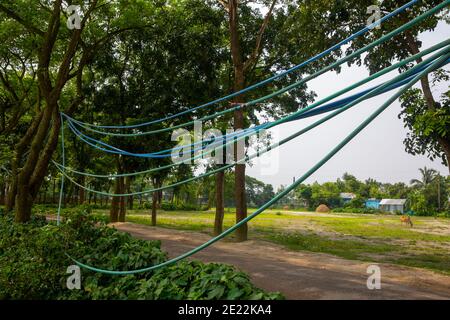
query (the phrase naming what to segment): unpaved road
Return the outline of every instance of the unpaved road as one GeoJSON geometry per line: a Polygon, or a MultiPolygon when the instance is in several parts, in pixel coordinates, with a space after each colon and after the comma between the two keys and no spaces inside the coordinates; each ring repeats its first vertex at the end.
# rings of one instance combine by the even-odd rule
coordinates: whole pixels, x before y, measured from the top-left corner
{"type": "MultiPolygon", "coordinates": [[[[404,267],[387,264],[378,264],[381,269],[381,290],[368,290],[366,284],[368,275],[366,271],[369,263],[344,259],[325,254],[320,254],[287,250],[282,247],[268,242],[257,240],[253,240],[242,243],[236,243],[220,241],[191,257],[204,262],[218,262],[233,265],[250,275],[252,280],[255,285],[267,291],[280,291],[289,299],[450,299],[450,277],[422,269],[404,267]]],[[[206,234],[146,226],[130,223],[117,223],[113,226],[122,231],[127,232],[138,238],[148,240],[161,240],[163,250],[167,251],[170,257],[175,257],[207,241],[210,237],[206,234]]]]}

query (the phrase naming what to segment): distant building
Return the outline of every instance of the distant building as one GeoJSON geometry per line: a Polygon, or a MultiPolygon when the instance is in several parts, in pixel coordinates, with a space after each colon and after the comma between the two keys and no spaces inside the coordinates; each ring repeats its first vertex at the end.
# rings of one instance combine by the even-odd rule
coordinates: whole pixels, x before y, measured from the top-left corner
{"type": "Polygon", "coordinates": [[[356,195],[353,193],[340,193],[340,198],[343,200],[344,204],[347,203],[356,198],[356,195]]]}
{"type": "Polygon", "coordinates": [[[380,207],[380,202],[381,200],[373,198],[370,198],[365,201],[365,207],[368,208],[375,209],[379,209],[380,207]]]}
{"type": "Polygon", "coordinates": [[[277,206],[281,208],[287,206],[288,206],[291,208],[306,208],[308,207],[308,203],[305,199],[299,198],[289,197],[291,198],[285,197],[287,198],[283,198],[278,201],[278,205],[277,206]]]}
{"type": "Polygon", "coordinates": [[[382,199],[379,204],[379,209],[386,212],[390,212],[394,213],[395,212],[399,212],[404,213],[405,207],[406,199],[382,199]]]}

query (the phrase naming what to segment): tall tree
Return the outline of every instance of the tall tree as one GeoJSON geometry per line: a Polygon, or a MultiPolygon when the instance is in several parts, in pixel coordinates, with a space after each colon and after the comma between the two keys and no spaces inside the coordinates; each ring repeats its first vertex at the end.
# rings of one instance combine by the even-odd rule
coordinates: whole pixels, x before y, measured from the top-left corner
{"type": "MultiPolygon", "coordinates": [[[[249,1],[227,0],[216,0],[224,11],[228,21],[228,42],[231,59],[231,67],[232,91],[238,91],[249,85],[267,78],[274,72],[285,70],[299,63],[304,61],[346,37],[350,33],[346,17],[336,13],[342,12],[340,1],[291,1],[261,0],[249,1]]],[[[306,85],[302,85],[289,92],[252,107],[239,109],[234,112],[233,125],[235,129],[246,128],[251,123],[259,123],[260,119],[276,118],[305,107],[315,99],[315,93],[308,91],[306,85]]],[[[333,54],[299,71],[290,74],[275,81],[268,85],[235,97],[232,102],[235,105],[269,93],[300,79],[304,73],[310,73],[337,59],[341,52],[338,50],[333,54]]],[[[235,167],[235,188],[236,222],[240,221],[245,218],[247,214],[245,188],[245,164],[240,164],[235,167]]],[[[238,229],[236,233],[238,241],[247,240],[247,226],[245,225],[238,229]]],[[[235,146],[235,159],[237,156],[237,146],[235,146]]]]}
{"type": "MultiPolygon", "coordinates": [[[[221,28],[222,16],[201,1],[195,0],[187,0],[173,3],[154,14],[154,22],[151,27],[118,35],[98,52],[90,69],[93,73],[91,84],[86,91],[87,100],[92,102],[89,109],[83,112],[91,114],[89,122],[98,122],[117,125],[131,125],[161,118],[181,112],[218,94],[220,67],[226,59],[224,54],[217,50],[223,40],[221,28]]],[[[98,137],[114,146],[135,153],[146,153],[169,149],[175,144],[171,140],[170,125],[177,125],[191,120],[190,115],[166,120],[139,128],[139,132],[165,129],[165,131],[136,137],[98,137]]],[[[160,167],[170,163],[170,156],[165,158],[147,159],[116,156],[117,172],[138,171],[149,167],[160,167]]],[[[110,215],[112,221],[121,220],[124,201],[119,197],[114,197],[110,215]]],[[[171,170],[163,170],[150,175],[151,188],[161,187],[171,170]]],[[[128,179],[116,179],[115,193],[121,193],[131,185],[128,179]]],[[[152,216],[155,223],[157,204],[160,199],[160,192],[155,192],[152,200],[153,204],[152,216]]],[[[130,130],[120,130],[121,133],[130,133],[130,130]]],[[[202,109],[194,115],[202,116],[202,109]]]]}
{"type": "Polygon", "coordinates": [[[415,186],[420,187],[425,187],[431,183],[436,179],[437,175],[437,171],[433,169],[428,168],[425,166],[424,168],[420,168],[419,170],[421,174],[421,179],[413,179],[409,182],[415,186]]]}
{"type": "MultiPolygon", "coordinates": [[[[38,91],[36,100],[32,103],[32,90],[23,90],[19,100],[30,101],[27,114],[29,118],[27,130],[20,138],[14,149],[14,157],[12,161],[12,179],[9,194],[8,209],[15,207],[16,221],[21,222],[29,220],[31,215],[31,208],[46,174],[48,165],[58,142],[60,123],[59,111],[63,109],[68,114],[72,114],[83,100],[82,92],[83,72],[99,47],[109,40],[112,35],[120,33],[132,27],[140,26],[142,22],[139,18],[145,12],[150,16],[147,6],[140,2],[130,5],[119,2],[108,4],[102,1],[94,0],[86,2],[79,1],[75,2],[59,0],[51,1],[30,1],[26,0],[8,1],[0,3],[0,18],[2,28],[16,28],[23,33],[23,37],[15,38],[13,33],[1,32],[2,42],[10,43],[9,51],[20,56],[26,63],[26,73],[30,76],[36,74],[35,83],[38,91]],[[74,29],[68,29],[66,10],[70,4],[79,4],[82,12],[81,17],[71,15],[69,18],[74,29]],[[136,18],[126,22],[117,16],[117,12],[127,13],[136,18]]],[[[9,65],[10,61],[3,56],[1,69],[15,69],[15,65],[9,65]]],[[[2,72],[2,82],[4,87],[15,87],[2,72]]]]}

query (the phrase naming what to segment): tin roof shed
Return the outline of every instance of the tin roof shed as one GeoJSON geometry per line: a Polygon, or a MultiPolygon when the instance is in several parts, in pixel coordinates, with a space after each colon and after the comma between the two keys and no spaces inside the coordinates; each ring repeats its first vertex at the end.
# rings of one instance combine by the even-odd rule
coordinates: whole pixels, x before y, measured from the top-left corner
{"type": "Polygon", "coordinates": [[[404,205],[406,203],[406,199],[383,199],[380,201],[380,205],[404,205]]]}

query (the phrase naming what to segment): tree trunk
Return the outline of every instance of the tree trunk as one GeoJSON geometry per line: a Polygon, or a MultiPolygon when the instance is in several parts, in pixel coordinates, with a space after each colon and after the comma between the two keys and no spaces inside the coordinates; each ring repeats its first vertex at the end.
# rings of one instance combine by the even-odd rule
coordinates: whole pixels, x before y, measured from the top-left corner
{"type": "Polygon", "coordinates": [[[156,226],[157,214],[157,206],[158,194],[157,192],[153,192],[152,195],[152,211],[151,224],[152,226],[156,226]]]}
{"type": "Polygon", "coordinates": [[[128,208],[129,210],[133,210],[134,204],[134,198],[133,196],[129,196],[128,199],[128,208]]]}
{"type": "Polygon", "coordinates": [[[5,204],[6,185],[5,183],[1,183],[0,186],[0,204],[3,205],[5,204]]]}
{"type": "Polygon", "coordinates": [[[16,181],[14,181],[9,185],[8,189],[7,194],[5,198],[5,208],[6,212],[11,212],[13,209],[15,205],[15,199],[17,192],[17,185],[16,181]]]}
{"type": "Polygon", "coordinates": [[[47,204],[47,188],[45,188],[43,195],[43,204],[47,204]]]}
{"type": "MultiPolygon", "coordinates": [[[[161,208],[162,200],[162,195],[163,197],[162,190],[158,190],[160,191],[157,191],[157,202],[158,206],[156,207],[161,208]]],[[[162,183],[158,183],[158,187],[159,189],[162,185],[162,183]]]]}
{"type": "MultiPolygon", "coordinates": [[[[125,222],[126,210],[127,209],[126,204],[126,198],[128,197],[123,196],[121,197],[120,198],[120,207],[119,218],[119,222],[125,222]]],[[[124,177],[120,177],[119,179],[120,183],[120,187],[122,195],[124,193],[125,193],[126,188],[124,180],[124,177]]]]}
{"type": "Polygon", "coordinates": [[[67,205],[68,191],[67,191],[63,193],[63,198],[62,203],[63,201],[63,206],[66,206],[67,205]]]}
{"type": "MultiPolygon", "coordinates": [[[[125,177],[125,189],[127,193],[131,193],[131,177],[125,177]]],[[[128,196],[127,199],[127,206],[129,210],[131,210],[133,209],[133,205],[134,197],[132,196],[128,196]]]]}
{"type": "Polygon", "coordinates": [[[216,209],[214,227],[214,234],[215,236],[220,234],[223,230],[224,208],[224,190],[225,172],[221,171],[215,174],[215,185],[216,205],[216,209]]]}
{"type": "Polygon", "coordinates": [[[18,185],[16,198],[15,203],[16,212],[15,213],[15,221],[21,223],[29,221],[31,214],[32,204],[34,200],[31,195],[29,191],[28,185],[25,183],[18,185]]]}
{"type": "MultiPolygon", "coordinates": [[[[70,38],[64,51],[63,59],[58,67],[50,65],[55,52],[55,45],[60,31],[62,0],[55,0],[49,18],[46,31],[41,33],[43,41],[39,41],[38,47],[37,80],[39,101],[38,105],[39,113],[34,118],[27,131],[16,146],[12,166],[13,191],[7,208],[12,208],[12,204],[15,200],[15,220],[21,222],[27,222],[31,216],[31,207],[38,194],[47,172],[49,163],[58,143],[59,131],[61,125],[58,102],[65,85],[70,79],[69,75],[75,63],[74,58],[77,51],[83,29],[86,21],[98,2],[93,0],[82,19],[81,28],[72,31],[70,38]],[[58,70],[55,75],[50,76],[50,70],[58,70]],[[46,105],[41,109],[41,96],[46,105]]],[[[78,83],[77,88],[77,93],[81,93],[82,68],[87,64],[89,56],[87,51],[83,51],[78,65],[77,76],[78,83]]],[[[66,113],[70,115],[81,101],[79,97],[73,101],[66,113]]],[[[23,24],[24,20],[18,15],[13,18],[23,24]]]]}
{"type": "MultiPolygon", "coordinates": [[[[246,167],[245,163],[243,164],[237,164],[235,167],[235,193],[236,215],[236,221],[237,223],[246,218],[247,216],[246,191],[245,193],[245,175],[246,167]]],[[[247,224],[245,224],[236,230],[236,237],[237,241],[246,241],[248,236],[248,228],[247,224]]],[[[237,145],[235,145],[235,157],[236,161],[240,160],[239,154],[237,145]]],[[[237,116],[235,114],[235,119],[243,119],[242,114],[237,116]]],[[[238,122],[238,128],[242,128],[239,124],[238,122]]],[[[236,128],[236,121],[235,126],[236,128]]]]}
{"type": "Polygon", "coordinates": [[[56,177],[54,177],[53,180],[52,195],[52,203],[55,204],[57,203],[56,192],[56,177]]]}
{"type": "MultiPolygon", "coordinates": [[[[245,85],[244,67],[240,41],[238,16],[238,0],[228,0],[229,8],[228,12],[229,16],[229,24],[231,51],[234,70],[234,91],[239,91],[243,89],[245,85]]],[[[236,217],[236,223],[247,217],[247,210],[245,188],[245,163],[243,164],[237,164],[235,167],[235,195],[236,217]]],[[[244,128],[244,114],[242,109],[239,109],[234,112],[234,131],[239,130],[244,128]]],[[[247,240],[248,229],[247,224],[245,224],[236,230],[236,237],[237,241],[243,241],[247,240]]],[[[240,155],[238,143],[234,144],[234,157],[235,161],[240,160],[240,155]]],[[[236,97],[233,101],[238,104],[243,101],[242,95],[236,97]]],[[[242,139],[239,143],[243,143],[242,139]]]]}
{"type": "Polygon", "coordinates": [[[70,201],[71,205],[76,206],[78,203],[78,193],[80,188],[74,188],[71,199],[70,201]]]}
{"type": "Polygon", "coordinates": [[[450,141],[446,139],[443,138],[439,138],[437,139],[443,150],[446,156],[448,170],[449,168],[449,174],[450,172],[450,141]]]}
{"type": "MultiPolygon", "coordinates": [[[[117,222],[119,219],[119,209],[120,201],[119,197],[113,197],[112,199],[110,211],[110,222],[117,222]]],[[[117,178],[115,182],[115,189],[114,193],[119,195],[120,191],[120,179],[117,178]]]]}
{"type": "Polygon", "coordinates": [[[25,163],[17,177],[17,193],[15,201],[15,211],[16,221],[23,222],[30,221],[32,205],[38,193],[46,174],[51,157],[57,146],[60,126],[61,124],[56,101],[51,100],[47,102],[44,114],[31,143],[30,150],[27,156],[25,163]],[[51,126],[50,136],[47,134],[51,126]]]}
{"type": "MultiPolygon", "coordinates": [[[[81,205],[85,203],[86,198],[86,194],[85,190],[81,187],[79,187],[79,191],[78,196],[79,204],[81,205]]],[[[85,176],[81,176],[79,179],[79,183],[80,185],[84,185],[85,183],[85,176]]]]}
{"type": "Polygon", "coordinates": [[[16,196],[17,198],[18,188],[19,168],[21,160],[27,149],[32,142],[33,138],[36,134],[41,123],[44,113],[42,110],[34,119],[31,124],[28,128],[24,136],[20,139],[19,143],[15,146],[14,155],[12,163],[11,183],[8,192],[7,200],[6,205],[6,211],[11,212],[15,206],[16,196]]]}

